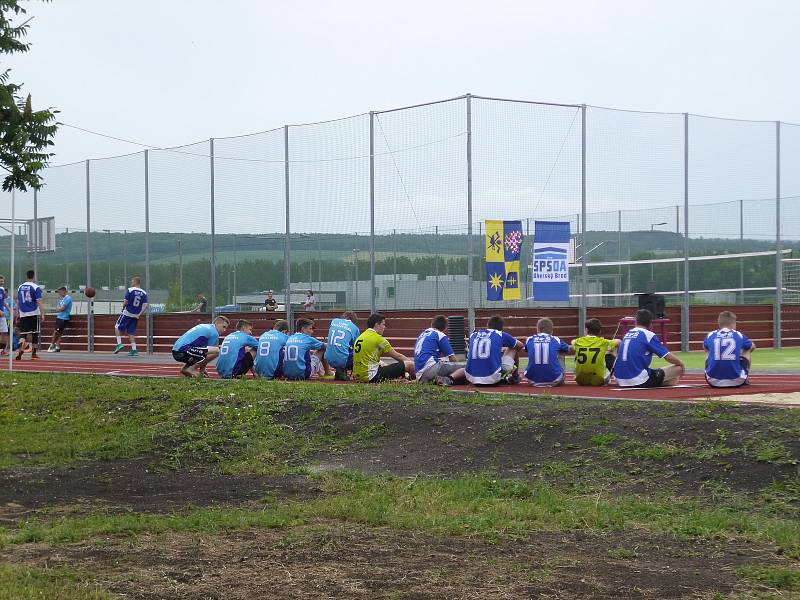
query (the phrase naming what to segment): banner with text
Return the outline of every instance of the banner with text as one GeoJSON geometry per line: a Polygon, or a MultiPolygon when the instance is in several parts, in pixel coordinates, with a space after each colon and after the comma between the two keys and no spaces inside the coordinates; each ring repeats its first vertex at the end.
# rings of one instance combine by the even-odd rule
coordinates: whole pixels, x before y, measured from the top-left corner
{"type": "Polygon", "coordinates": [[[570,242],[570,222],[561,222],[535,221],[535,228],[530,276],[532,288],[531,294],[535,301],[569,301],[569,283],[568,250],[570,242]]]}
{"type": "Polygon", "coordinates": [[[521,300],[520,279],[520,256],[523,237],[521,221],[486,220],[485,224],[486,240],[486,260],[487,300],[491,301],[510,300],[521,300]]]}

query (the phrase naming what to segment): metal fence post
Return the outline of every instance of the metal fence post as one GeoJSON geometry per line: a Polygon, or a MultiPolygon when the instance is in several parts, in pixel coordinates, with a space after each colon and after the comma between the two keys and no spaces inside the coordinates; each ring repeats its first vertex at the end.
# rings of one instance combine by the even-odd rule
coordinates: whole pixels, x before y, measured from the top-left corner
{"type": "Polygon", "coordinates": [[[584,103],[581,107],[581,197],[582,204],[581,211],[581,239],[583,247],[582,249],[581,272],[581,296],[579,314],[578,335],[583,335],[587,312],[587,291],[588,277],[587,254],[588,254],[587,229],[586,170],[586,106],[584,103]]]}
{"type": "MultiPolygon", "coordinates": [[[[13,295],[14,306],[17,306],[18,300],[18,296],[17,287],[19,283],[18,279],[15,279],[15,256],[16,250],[15,237],[16,214],[15,209],[16,204],[15,197],[16,190],[12,188],[11,193],[11,223],[10,232],[11,236],[10,243],[10,271],[9,275],[10,283],[9,289],[13,295]]],[[[15,354],[13,346],[13,332],[8,338],[8,368],[9,372],[13,371],[14,357],[15,354]]],[[[13,312],[11,318],[13,322],[13,312]]]]}
{"type": "MultiPolygon", "coordinates": [[[[145,237],[144,241],[145,249],[145,289],[150,291],[151,282],[150,267],[150,225],[149,202],[149,149],[144,149],[144,193],[145,215],[145,237]]],[[[146,314],[147,336],[146,350],[147,354],[152,354],[154,350],[153,339],[154,341],[153,331],[154,321],[152,313],[149,309],[146,314]]],[[[127,274],[126,272],[125,285],[127,285],[127,274]]]]}
{"type": "MultiPolygon", "coordinates": [[[[617,213],[618,219],[618,251],[617,259],[620,263],[622,260],[622,211],[618,209],[617,213]]],[[[621,263],[618,267],[618,277],[620,281],[619,285],[621,289],[622,277],[622,267],[621,263]]],[[[618,297],[615,306],[621,306],[622,297],[618,297]]],[[[629,283],[627,281],[626,290],[628,292],[629,283]]]]}
{"type": "Polygon", "coordinates": [[[38,190],[34,187],[33,198],[33,209],[34,229],[32,239],[33,237],[33,267],[37,280],[39,279],[38,262],[38,253],[40,245],[39,240],[38,208],[38,190]]]}
{"type": "Polygon", "coordinates": [[[397,246],[396,229],[393,229],[393,275],[394,297],[394,308],[397,309],[397,299],[398,295],[397,278],[397,246]]]}
{"type": "Polygon", "coordinates": [[[684,112],[684,250],[684,281],[683,298],[681,316],[681,350],[685,352],[689,351],[690,347],[690,336],[689,277],[689,114],[684,112]]]}
{"type": "Polygon", "coordinates": [[[375,244],[375,197],[374,152],[374,111],[369,111],[370,120],[369,124],[370,140],[369,150],[370,156],[370,188],[369,192],[370,208],[370,241],[369,245],[370,267],[370,309],[372,313],[376,313],[376,297],[375,293],[376,289],[375,244]]]}
{"type": "MultiPolygon", "coordinates": [[[[215,165],[214,138],[210,138],[210,207],[211,213],[210,217],[211,237],[211,271],[210,275],[211,283],[211,318],[214,319],[216,315],[217,305],[216,264],[215,214],[215,165]]],[[[180,301],[182,306],[183,297],[181,297],[180,301]]]]}
{"type": "MultiPolygon", "coordinates": [[[[91,272],[91,217],[90,184],[90,161],[86,159],[85,163],[86,179],[85,183],[86,197],[86,281],[86,287],[91,287],[92,283],[91,272]]],[[[87,351],[94,352],[94,323],[93,302],[95,301],[89,298],[87,306],[87,351]]]]}
{"type": "MultiPolygon", "coordinates": [[[[739,199],[740,234],[740,247],[739,249],[740,253],[744,253],[744,234],[743,211],[743,200],[739,199]]],[[[740,282],[740,304],[744,304],[744,258],[739,258],[740,282]]]]}
{"type": "MultiPolygon", "coordinates": [[[[680,205],[676,205],[676,240],[680,233],[680,205]]],[[[676,262],[676,283],[675,292],[679,291],[680,285],[680,263],[676,262]]]]}
{"type": "Polygon", "coordinates": [[[440,286],[439,277],[439,253],[438,224],[435,228],[435,253],[434,257],[435,265],[435,307],[438,311],[439,307],[439,284],[440,286]]]}
{"type": "Polygon", "coordinates": [[[467,297],[468,303],[468,334],[471,334],[475,329],[475,311],[473,291],[473,251],[472,218],[473,207],[472,184],[472,94],[466,94],[466,151],[467,173],[467,224],[468,246],[468,276],[467,280],[468,288],[468,293],[467,297]]]}
{"type": "Polygon", "coordinates": [[[773,329],[773,346],[777,349],[782,348],[782,314],[781,316],[783,295],[782,258],[781,217],[781,188],[780,184],[781,178],[781,130],[781,121],[776,121],[776,260],[775,293],[773,329]]]}
{"type": "Polygon", "coordinates": [[[285,304],[286,318],[289,324],[290,330],[294,331],[293,326],[291,303],[291,270],[290,223],[290,181],[289,158],[289,125],[284,125],[284,167],[285,189],[285,225],[284,258],[285,266],[284,270],[285,284],[285,304]]]}

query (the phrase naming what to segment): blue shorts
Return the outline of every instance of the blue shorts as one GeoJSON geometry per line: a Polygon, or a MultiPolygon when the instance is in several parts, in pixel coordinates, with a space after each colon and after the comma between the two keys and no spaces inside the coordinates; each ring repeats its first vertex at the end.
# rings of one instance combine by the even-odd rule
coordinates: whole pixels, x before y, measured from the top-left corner
{"type": "Polygon", "coordinates": [[[127,316],[128,315],[121,314],[118,319],[115,326],[117,330],[128,334],[129,335],[134,335],[136,332],[138,324],[138,319],[127,316]]]}

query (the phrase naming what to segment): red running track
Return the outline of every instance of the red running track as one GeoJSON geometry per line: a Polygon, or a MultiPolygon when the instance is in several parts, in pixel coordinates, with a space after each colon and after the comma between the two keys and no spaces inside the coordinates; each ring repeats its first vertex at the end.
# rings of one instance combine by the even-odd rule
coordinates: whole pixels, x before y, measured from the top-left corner
{"type": "MultiPolygon", "coordinates": [[[[479,388],[472,386],[457,386],[452,389],[466,391],[486,391],[506,393],[596,398],[611,398],[645,400],[703,400],[723,396],[741,395],[743,401],[747,401],[746,395],[800,392],[800,374],[752,374],[750,385],[740,388],[711,388],[706,384],[702,373],[689,373],[682,378],[680,387],[649,389],[624,389],[612,385],[604,387],[586,387],[577,385],[569,374],[567,384],[556,388],[544,388],[531,386],[525,383],[512,386],[494,386],[479,388]]],[[[54,372],[125,376],[158,377],[180,377],[178,362],[150,362],[146,358],[130,359],[121,357],[116,359],[80,360],[63,359],[49,360],[46,355],[37,361],[31,361],[28,356],[14,363],[14,370],[24,372],[54,372]]],[[[0,370],[8,370],[7,361],[3,359],[0,370]]],[[[217,376],[212,366],[208,373],[217,376]]],[[[320,383],[333,383],[333,380],[321,380],[320,383]]],[[[769,403],[780,405],[780,401],[769,403]]]]}

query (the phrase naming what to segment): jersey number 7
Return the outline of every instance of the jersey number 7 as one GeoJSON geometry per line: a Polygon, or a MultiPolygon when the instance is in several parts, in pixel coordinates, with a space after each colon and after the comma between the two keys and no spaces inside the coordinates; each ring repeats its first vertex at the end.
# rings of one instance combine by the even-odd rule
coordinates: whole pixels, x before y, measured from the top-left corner
{"type": "Polygon", "coordinates": [[[597,358],[599,354],[600,350],[599,348],[579,348],[576,357],[576,362],[579,364],[585,364],[589,359],[588,354],[590,351],[593,355],[590,361],[593,365],[597,362],[597,358]]]}

